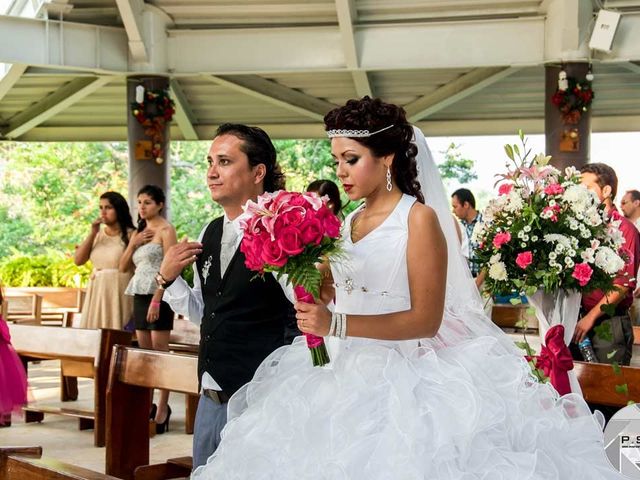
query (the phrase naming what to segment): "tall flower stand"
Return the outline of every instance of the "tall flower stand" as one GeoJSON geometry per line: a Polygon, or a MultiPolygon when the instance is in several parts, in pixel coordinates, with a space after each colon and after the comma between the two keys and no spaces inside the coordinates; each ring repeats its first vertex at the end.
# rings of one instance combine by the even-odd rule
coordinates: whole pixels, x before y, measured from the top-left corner
{"type": "Polygon", "coordinates": [[[560,394],[575,393],[583,395],[575,373],[572,371],[573,365],[568,347],[573,335],[579,317],[581,298],[581,292],[559,290],[548,294],[539,288],[535,294],[527,296],[530,305],[535,309],[535,313],[539,323],[539,331],[543,347],[536,363],[545,370],[545,375],[550,377],[551,382],[560,394]]]}

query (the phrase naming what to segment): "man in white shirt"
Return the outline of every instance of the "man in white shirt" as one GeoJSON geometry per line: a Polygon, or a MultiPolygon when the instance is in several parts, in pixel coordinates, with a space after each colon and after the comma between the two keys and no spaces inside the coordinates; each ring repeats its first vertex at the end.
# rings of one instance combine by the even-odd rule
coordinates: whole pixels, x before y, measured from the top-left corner
{"type": "Polygon", "coordinates": [[[225,214],[205,226],[197,242],[182,241],[168,250],[158,273],[157,280],[166,290],[163,297],[176,313],[182,314],[200,326],[201,334],[198,363],[198,373],[201,384],[201,394],[196,415],[193,450],[193,469],[204,464],[220,443],[220,433],[227,420],[227,403],[230,397],[252,378],[258,366],[270,353],[284,344],[285,326],[295,313],[280,284],[270,275],[252,282],[256,274],[246,268],[244,255],[239,250],[242,235],[238,223],[243,205],[250,199],[254,200],[265,191],[273,191],[284,188],[284,177],[276,161],[275,149],[267,134],[259,128],[235,124],[224,124],[218,130],[209,151],[207,181],[213,200],[222,206],[225,214]],[[191,288],[179,275],[184,268],[193,264],[195,287],[191,288]]]}

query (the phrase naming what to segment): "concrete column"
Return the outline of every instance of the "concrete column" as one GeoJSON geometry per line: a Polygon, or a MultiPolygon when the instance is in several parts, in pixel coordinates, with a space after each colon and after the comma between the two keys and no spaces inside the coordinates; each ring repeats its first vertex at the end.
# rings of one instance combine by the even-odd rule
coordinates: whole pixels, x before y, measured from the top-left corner
{"type": "Polygon", "coordinates": [[[168,122],[164,127],[159,138],[153,138],[152,129],[146,128],[132,115],[130,106],[136,97],[136,89],[137,85],[143,85],[146,91],[168,89],[169,85],[169,78],[147,75],[143,77],[129,77],[127,81],[127,107],[129,162],[129,201],[134,221],[137,216],[137,193],[144,185],[153,184],[162,188],[165,192],[167,201],[162,214],[169,219],[170,196],[169,187],[169,161],[170,131],[168,122]],[[159,143],[162,153],[158,158],[151,155],[144,159],[140,159],[140,151],[143,146],[149,146],[153,147],[154,143],[159,143]]]}
{"type": "MultiPolygon", "coordinates": [[[[551,99],[558,86],[558,76],[563,67],[557,66],[545,66],[545,122],[546,154],[552,156],[551,164],[562,170],[569,165],[579,168],[590,161],[591,110],[581,112],[580,119],[576,124],[567,123],[557,106],[552,103],[551,99]]],[[[574,62],[563,65],[568,77],[572,77],[581,82],[585,80],[585,76],[588,71],[588,63],[580,63],[574,62]]]]}

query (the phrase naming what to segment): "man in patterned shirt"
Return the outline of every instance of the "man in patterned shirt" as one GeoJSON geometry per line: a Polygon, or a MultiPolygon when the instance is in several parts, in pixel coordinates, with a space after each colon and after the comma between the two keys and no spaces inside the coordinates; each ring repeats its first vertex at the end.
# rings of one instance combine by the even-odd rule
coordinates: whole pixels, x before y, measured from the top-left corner
{"type": "Polygon", "coordinates": [[[476,205],[475,198],[471,191],[465,188],[461,188],[452,193],[452,206],[453,212],[458,218],[465,229],[470,242],[469,255],[469,267],[474,278],[478,277],[480,273],[480,266],[477,262],[476,251],[478,248],[478,243],[473,241],[473,231],[477,223],[482,221],[482,215],[475,209],[476,205]]]}

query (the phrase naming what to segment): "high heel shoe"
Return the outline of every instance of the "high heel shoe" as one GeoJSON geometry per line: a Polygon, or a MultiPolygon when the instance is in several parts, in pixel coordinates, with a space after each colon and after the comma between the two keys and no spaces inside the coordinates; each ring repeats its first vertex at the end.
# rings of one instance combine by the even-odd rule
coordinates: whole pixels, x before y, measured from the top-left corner
{"type": "Polygon", "coordinates": [[[165,421],[161,423],[156,423],[156,433],[158,434],[162,434],[169,431],[169,422],[172,411],[170,406],[167,406],[167,415],[165,421]]]}
{"type": "Polygon", "coordinates": [[[152,403],[152,404],[149,415],[150,420],[154,420],[157,412],[157,405],[154,403],[152,403]]]}

